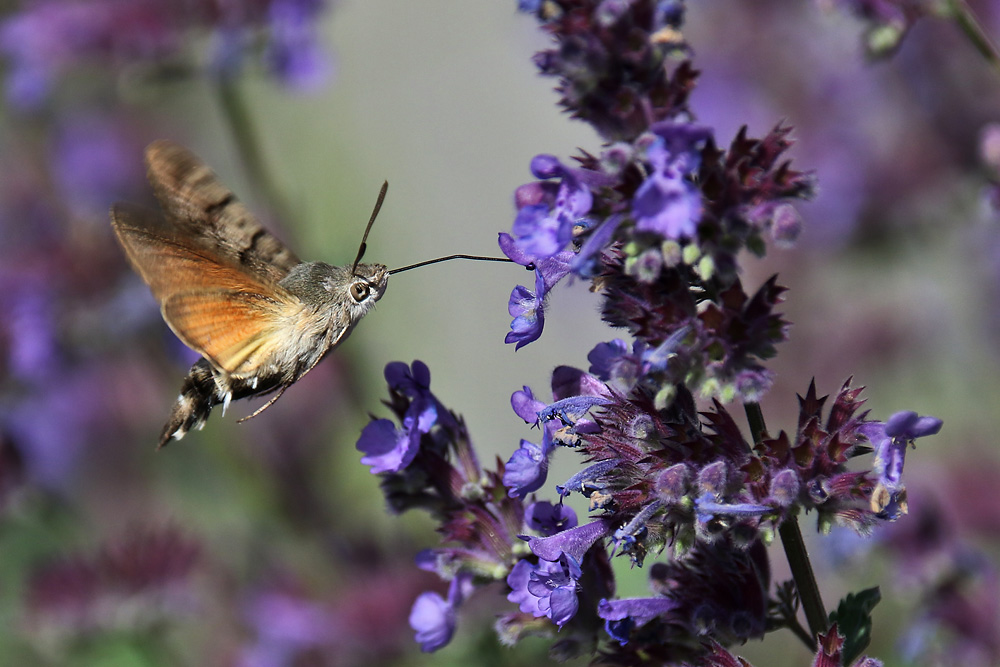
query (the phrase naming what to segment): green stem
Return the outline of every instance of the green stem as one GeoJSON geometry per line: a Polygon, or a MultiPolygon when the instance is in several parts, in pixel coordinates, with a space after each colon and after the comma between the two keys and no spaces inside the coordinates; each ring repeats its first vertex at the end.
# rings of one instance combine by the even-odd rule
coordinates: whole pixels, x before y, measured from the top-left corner
{"type": "Polygon", "coordinates": [[[790,517],[779,526],[779,533],[806,618],[813,641],[811,648],[815,649],[815,641],[819,633],[825,632],[828,626],[828,618],[802,536],[797,517],[790,517]]]}
{"type": "MultiPolygon", "coordinates": [[[[802,606],[812,636],[811,649],[815,650],[815,641],[819,633],[827,630],[827,616],[798,522],[797,517],[793,516],[780,523],[779,533],[802,606]]],[[[751,432],[755,445],[759,445],[766,433],[765,423],[759,404],[752,402],[744,405],[751,432]]]]}
{"type": "Polygon", "coordinates": [[[229,126],[244,169],[254,188],[261,193],[266,204],[278,218],[287,223],[289,210],[268,172],[260,150],[260,143],[247,107],[244,97],[240,91],[238,81],[232,78],[222,77],[218,82],[219,100],[223,114],[229,126]]]}
{"type": "Polygon", "coordinates": [[[991,40],[973,11],[964,0],[947,0],[945,4],[947,15],[954,19],[977,51],[997,70],[1000,71],[1000,52],[997,47],[991,40]]]}

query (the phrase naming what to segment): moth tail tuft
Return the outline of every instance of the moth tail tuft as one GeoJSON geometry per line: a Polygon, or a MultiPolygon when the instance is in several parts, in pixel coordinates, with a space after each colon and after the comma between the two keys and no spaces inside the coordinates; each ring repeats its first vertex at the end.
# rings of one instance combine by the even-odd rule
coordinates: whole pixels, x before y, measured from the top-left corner
{"type": "Polygon", "coordinates": [[[212,369],[206,360],[201,359],[192,366],[186,377],[180,393],[172,408],[171,413],[160,435],[158,449],[163,447],[172,440],[180,440],[192,429],[202,429],[213,407],[220,402],[217,397],[217,388],[212,369]]]}

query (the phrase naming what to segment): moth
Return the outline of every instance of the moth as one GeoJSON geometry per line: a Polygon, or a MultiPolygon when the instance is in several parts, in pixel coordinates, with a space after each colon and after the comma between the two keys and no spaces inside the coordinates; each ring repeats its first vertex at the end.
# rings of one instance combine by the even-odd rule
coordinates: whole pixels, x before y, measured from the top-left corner
{"type": "Polygon", "coordinates": [[[163,318],[180,340],[202,357],[190,368],[159,439],[159,447],[184,437],[192,428],[202,429],[213,408],[221,403],[224,413],[232,400],[274,394],[266,403],[240,422],[259,414],[348,337],[358,323],[385,293],[389,275],[456,258],[509,263],[510,259],[459,254],[428,260],[390,271],[385,265],[362,263],[367,237],[384,199],[388,184],[384,182],[354,262],[349,267],[302,261],[263,226],[205,164],[190,151],[174,143],[160,139],[145,150],[147,175],[163,213],[127,203],[117,203],[110,209],[113,231],[133,267],[150,288],[159,304],[163,318]]]}
{"type": "MultiPolygon", "coordinates": [[[[145,150],[147,174],[163,213],[121,202],[110,210],[113,230],[132,265],[149,287],[160,306],[164,320],[183,343],[202,356],[190,369],[159,440],[159,446],[182,438],[192,428],[202,428],[214,406],[222,404],[224,412],[232,400],[274,394],[252,417],[262,411],[348,337],[359,321],[385,293],[390,272],[385,265],[359,263],[365,248],[364,240],[353,265],[336,267],[322,262],[304,262],[265,228],[201,160],[185,148],[167,141],[156,141],[145,150]]],[[[372,218],[373,222],[386,190],[384,186],[372,218]]]]}

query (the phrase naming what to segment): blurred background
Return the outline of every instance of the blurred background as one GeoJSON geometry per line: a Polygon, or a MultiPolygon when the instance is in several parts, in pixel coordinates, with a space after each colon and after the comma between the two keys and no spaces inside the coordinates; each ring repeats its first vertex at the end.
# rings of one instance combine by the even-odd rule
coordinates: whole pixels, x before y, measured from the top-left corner
{"type": "MultiPolygon", "coordinates": [[[[596,133],[558,112],[552,81],[539,78],[530,57],[548,41],[514,2],[309,0],[16,2],[0,1],[0,67],[5,83],[0,126],[0,663],[32,665],[482,665],[545,664],[545,641],[500,648],[490,628],[505,592],[488,590],[463,609],[454,643],[436,655],[421,655],[406,620],[416,594],[442,585],[412,564],[415,553],[438,542],[425,516],[392,517],[353,444],[370,415],[387,416],[382,370],[389,361],[426,361],[437,397],[466,419],[485,467],[533,435],[509,408],[510,394],[528,384],[544,400],[552,368],[565,364],[586,368],[589,349],[618,335],[599,320],[599,299],[582,284],[560,286],[550,298],[543,338],[516,353],[505,344],[509,290],[532,279],[514,265],[452,262],[400,275],[348,341],[261,416],[236,424],[260,403],[236,404],[225,418],[217,410],[205,429],[156,452],[156,438],[193,356],[167,329],[154,301],[113,240],[107,210],[115,200],[153,203],[141,164],[143,147],[165,137],[192,148],[302,259],[350,263],[382,180],[391,185],[365,259],[395,267],[455,252],[498,256],[497,235],[512,225],[514,188],[532,179],[527,166],[535,154],[601,150],[596,133]],[[259,150],[261,174],[246,158],[259,150]]],[[[945,419],[944,431],[907,460],[911,516],[900,522],[899,545],[927,526],[992,563],[1000,527],[1000,462],[994,434],[1000,403],[1000,236],[993,186],[1000,178],[1000,77],[947,19],[919,20],[892,57],[877,62],[864,55],[864,23],[838,4],[700,1],[689,8],[686,35],[702,77],[690,107],[725,146],[744,123],[758,137],[782,120],[795,127],[794,167],[817,172],[821,194],[800,210],[806,225],[797,247],[747,262],[744,283],[751,287],[779,272],[792,336],[771,365],[779,379],[762,404],[771,431],[796,428],[797,400],[814,376],[820,393],[834,393],[849,376],[866,387],[873,419],[907,408],[945,419]]],[[[811,541],[828,606],[846,592],[881,583],[886,599],[876,612],[874,653],[890,664],[987,664],[1000,650],[996,605],[970,609],[985,662],[937,662],[913,609],[930,574],[905,567],[889,538],[864,542],[842,535],[811,541]]],[[[808,655],[786,631],[739,651],[757,665],[807,665],[808,655]]],[[[646,573],[618,563],[622,595],[643,595],[646,573]]],[[[973,3],[988,34],[1000,34],[1000,8],[994,3],[973,3]]],[[[571,452],[559,452],[549,480],[556,484],[578,468],[571,452]]],[[[784,556],[773,551],[774,579],[785,579],[784,556]]]]}

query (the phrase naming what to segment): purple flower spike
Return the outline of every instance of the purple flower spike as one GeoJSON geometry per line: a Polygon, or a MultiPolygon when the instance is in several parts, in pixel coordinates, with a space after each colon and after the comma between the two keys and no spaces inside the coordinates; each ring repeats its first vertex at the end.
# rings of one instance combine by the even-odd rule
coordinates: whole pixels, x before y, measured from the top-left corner
{"type": "Polygon", "coordinates": [[[600,539],[608,535],[612,529],[612,525],[608,521],[598,520],[562,532],[549,537],[539,538],[532,538],[528,540],[531,551],[541,559],[554,562],[559,559],[562,554],[566,554],[580,562],[585,553],[600,539]]]}

